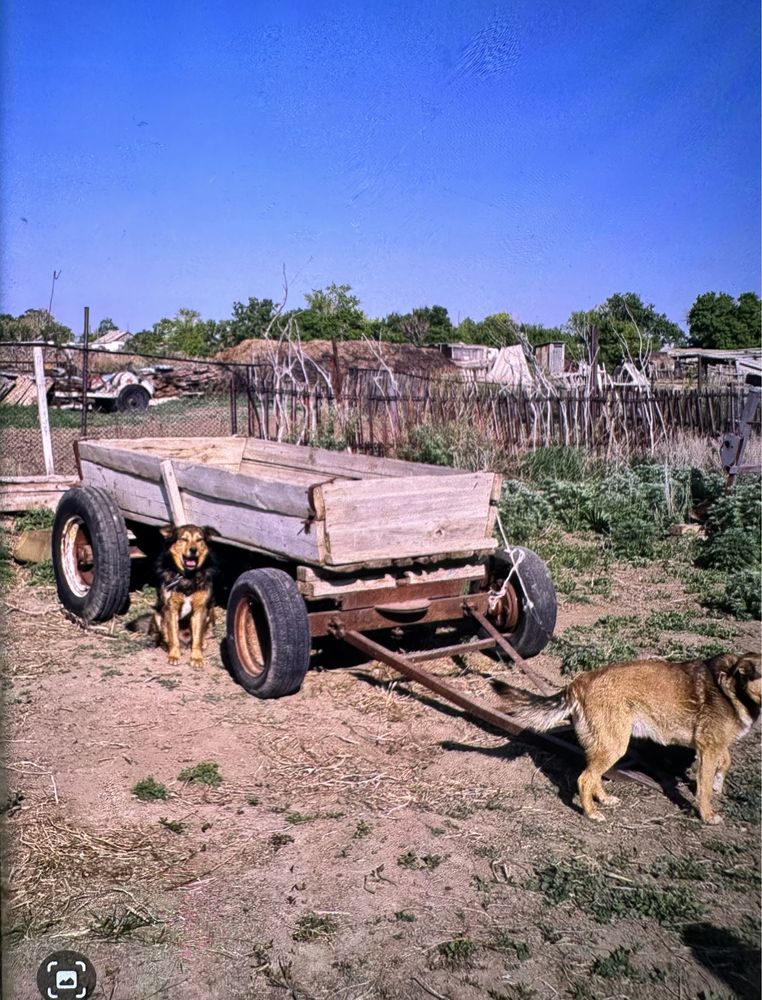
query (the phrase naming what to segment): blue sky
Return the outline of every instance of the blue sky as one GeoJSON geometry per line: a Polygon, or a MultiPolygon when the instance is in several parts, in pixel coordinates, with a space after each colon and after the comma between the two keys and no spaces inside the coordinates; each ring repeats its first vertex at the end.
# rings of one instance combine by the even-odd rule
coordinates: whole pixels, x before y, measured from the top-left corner
{"type": "Polygon", "coordinates": [[[698,293],[760,290],[760,32],[758,2],[541,2],[324,2],[67,2],[8,0],[3,21],[2,218],[2,312],[47,306],[52,270],[60,269],[53,312],[79,333],[86,304],[95,324],[106,315],[135,332],[184,305],[215,319],[229,316],[234,299],[280,296],[285,265],[291,306],[302,305],[304,292],[333,282],[350,284],[369,316],[442,303],[455,319],[506,310],[522,321],[555,324],[619,291],[635,291],[680,324],[698,293]]]}

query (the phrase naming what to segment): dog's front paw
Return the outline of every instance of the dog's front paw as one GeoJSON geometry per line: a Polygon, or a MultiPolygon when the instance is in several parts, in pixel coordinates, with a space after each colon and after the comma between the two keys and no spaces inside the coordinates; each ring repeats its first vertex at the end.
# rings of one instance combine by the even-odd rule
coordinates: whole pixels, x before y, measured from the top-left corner
{"type": "Polygon", "coordinates": [[[175,665],[179,664],[180,660],[180,656],[179,652],[176,653],[172,652],[168,654],[168,661],[170,665],[175,665]]]}
{"type": "Polygon", "coordinates": [[[597,822],[602,823],[606,823],[606,817],[602,814],[597,811],[595,812],[586,814],[588,819],[597,822]]]}
{"type": "Polygon", "coordinates": [[[613,795],[609,794],[601,800],[602,804],[606,806],[617,807],[621,802],[620,797],[613,795]]]}
{"type": "Polygon", "coordinates": [[[204,664],[203,655],[192,655],[190,661],[192,667],[197,668],[202,668],[204,664]]]}

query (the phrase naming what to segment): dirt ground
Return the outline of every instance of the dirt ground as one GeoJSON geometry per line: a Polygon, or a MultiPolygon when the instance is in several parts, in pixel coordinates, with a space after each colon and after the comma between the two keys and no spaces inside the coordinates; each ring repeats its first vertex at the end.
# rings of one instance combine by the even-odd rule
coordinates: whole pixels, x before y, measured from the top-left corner
{"type": "MultiPolygon", "coordinates": [[[[123,628],[149,599],[139,592],[125,618],[84,631],[59,612],[54,588],[18,566],[1,601],[6,656],[3,675],[4,998],[31,1000],[39,995],[34,980],[38,964],[52,951],[69,947],[85,954],[97,968],[100,1000],[254,1000],[258,998],[510,1000],[563,997],[704,1000],[759,997],[759,739],[755,734],[737,748],[724,825],[704,828],[691,811],[686,755],[658,750],[660,766],[681,778],[671,794],[633,784],[617,784],[621,803],[604,825],[586,822],[573,801],[578,761],[501,736],[377,665],[341,666],[336,657],[309,673],[299,695],[261,702],[236,687],[212,642],[204,669],[168,666],[166,656],[123,628]],[[180,780],[179,773],[204,761],[218,765],[219,785],[180,780]],[[148,776],[167,787],[167,799],[140,801],[132,789],[148,776]]],[[[675,582],[665,589],[662,570],[615,566],[612,596],[601,604],[561,604],[557,631],[613,613],[697,608],[675,582]]],[[[430,666],[460,688],[493,700],[486,675],[506,669],[475,653],[430,666]]],[[[758,622],[742,626],[728,646],[759,648],[758,622]]],[[[537,670],[558,683],[558,657],[547,654],[532,661],[537,670]]]]}

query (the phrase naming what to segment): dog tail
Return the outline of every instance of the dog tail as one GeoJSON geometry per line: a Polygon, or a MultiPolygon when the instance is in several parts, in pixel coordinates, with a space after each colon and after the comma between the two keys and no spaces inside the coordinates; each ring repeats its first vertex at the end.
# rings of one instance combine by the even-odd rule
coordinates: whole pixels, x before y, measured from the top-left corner
{"type": "Polygon", "coordinates": [[[569,718],[570,712],[565,689],[560,690],[551,695],[546,696],[540,695],[513,687],[500,680],[492,678],[491,683],[494,690],[507,704],[505,711],[516,722],[523,727],[536,732],[545,732],[560,725],[569,718]]]}

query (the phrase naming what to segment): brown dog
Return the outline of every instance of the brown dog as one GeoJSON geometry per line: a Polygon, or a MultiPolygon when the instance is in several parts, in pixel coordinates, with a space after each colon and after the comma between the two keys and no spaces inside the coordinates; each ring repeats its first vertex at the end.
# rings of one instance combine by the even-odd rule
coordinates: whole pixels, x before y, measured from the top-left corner
{"type": "Polygon", "coordinates": [[[626,752],[631,736],[650,738],[659,743],[694,747],[697,753],[697,807],[702,820],[707,823],[721,822],[711,805],[712,789],[720,793],[731,761],[729,745],[745,734],[759,717],[762,688],[759,653],[747,653],[741,656],[725,654],[711,659],[675,663],[657,659],[615,664],[576,677],[566,688],[550,696],[539,696],[493,680],[494,689],[509,703],[507,712],[519,724],[533,731],[548,731],[570,718],[587,757],[587,766],[578,779],[580,801],[585,814],[593,820],[604,820],[594,803],[614,804],[619,800],[605,792],[601,778],[626,752]]]}
{"type": "Polygon", "coordinates": [[[214,624],[213,581],[216,569],[208,541],[219,534],[214,528],[183,525],[162,527],[161,532],[165,539],[165,545],[157,563],[157,599],[150,630],[167,649],[170,664],[178,664],[180,657],[180,631],[189,624],[191,639],[191,665],[203,666],[203,643],[207,632],[214,624]]]}

